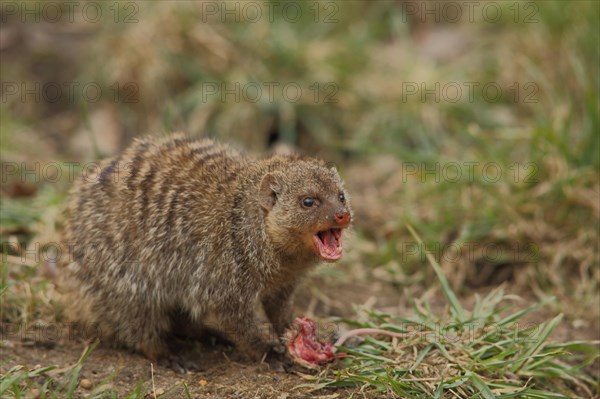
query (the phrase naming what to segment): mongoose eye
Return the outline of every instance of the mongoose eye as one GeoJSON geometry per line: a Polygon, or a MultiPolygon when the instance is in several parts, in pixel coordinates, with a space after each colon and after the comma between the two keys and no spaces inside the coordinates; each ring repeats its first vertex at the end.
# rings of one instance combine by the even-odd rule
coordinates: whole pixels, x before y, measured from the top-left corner
{"type": "Polygon", "coordinates": [[[313,206],[315,202],[314,198],[310,197],[305,197],[302,201],[303,206],[308,208],[313,206]]]}
{"type": "Polygon", "coordinates": [[[345,198],[344,193],[340,193],[338,197],[341,203],[345,203],[345,198]]]}

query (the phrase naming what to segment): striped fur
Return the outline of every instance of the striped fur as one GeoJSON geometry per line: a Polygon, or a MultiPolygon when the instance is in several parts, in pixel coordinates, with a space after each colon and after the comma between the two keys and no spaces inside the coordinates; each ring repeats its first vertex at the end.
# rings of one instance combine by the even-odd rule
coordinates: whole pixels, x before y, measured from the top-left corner
{"type": "Polygon", "coordinates": [[[97,179],[81,179],[74,188],[68,211],[67,239],[74,255],[64,274],[71,319],[84,323],[98,325],[104,340],[133,348],[154,359],[168,353],[167,337],[173,327],[172,316],[176,311],[184,314],[191,325],[199,329],[210,319],[217,322],[209,327],[222,331],[250,355],[256,357],[269,350],[271,344],[259,327],[255,306],[261,302],[277,334],[282,334],[291,321],[292,295],[300,277],[319,260],[309,242],[313,234],[332,224],[334,212],[350,209],[348,202],[340,203],[339,194],[345,191],[336,170],[315,159],[292,156],[277,156],[255,159],[233,149],[210,140],[190,139],[178,133],[166,139],[136,140],[121,156],[104,161],[97,179]],[[312,211],[301,209],[299,200],[306,195],[319,196],[323,205],[312,211]],[[277,187],[261,198],[262,182],[266,175],[273,175],[277,187]],[[260,201],[273,194],[275,205],[269,209],[260,201]]]}

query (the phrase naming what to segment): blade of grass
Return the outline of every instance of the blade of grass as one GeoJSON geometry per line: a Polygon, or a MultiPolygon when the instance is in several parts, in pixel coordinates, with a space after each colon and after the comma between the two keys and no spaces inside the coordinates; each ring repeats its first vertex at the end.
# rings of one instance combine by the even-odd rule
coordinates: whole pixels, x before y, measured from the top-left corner
{"type": "Polygon", "coordinates": [[[512,370],[515,374],[521,370],[544,343],[550,334],[562,319],[563,314],[559,314],[546,325],[544,326],[543,330],[539,333],[537,335],[535,344],[530,347],[525,353],[522,360],[518,362],[512,367],[512,370]]]}
{"type": "Polygon", "coordinates": [[[414,364],[409,369],[411,372],[415,370],[423,360],[432,348],[433,344],[431,343],[423,349],[419,354],[416,359],[414,364]]]}
{"type": "MultiPolygon", "coordinates": [[[[435,259],[430,253],[426,253],[427,258],[434,270],[441,284],[443,292],[450,304],[455,316],[461,323],[466,321],[465,313],[456,296],[450,287],[449,283],[441,267],[435,259]]],[[[411,225],[407,224],[405,225],[422,249],[424,247],[424,243],[420,237],[412,227],[411,225]]]]}
{"type": "Polygon", "coordinates": [[[468,376],[471,381],[485,399],[496,399],[496,397],[487,385],[477,374],[467,371],[464,376],[468,376]]]}

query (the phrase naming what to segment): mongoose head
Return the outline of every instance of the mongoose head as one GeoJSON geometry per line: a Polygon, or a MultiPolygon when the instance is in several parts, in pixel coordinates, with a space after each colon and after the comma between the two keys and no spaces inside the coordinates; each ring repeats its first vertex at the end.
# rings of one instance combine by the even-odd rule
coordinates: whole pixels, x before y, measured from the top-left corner
{"type": "Polygon", "coordinates": [[[335,262],[342,257],[342,231],[350,225],[352,214],[348,196],[336,168],[315,160],[296,159],[286,163],[282,168],[266,174],[260,184],[260,203],[264,211],[267,234],[277,251],[295,259],[319,258],[328,262],[335,262]]]}

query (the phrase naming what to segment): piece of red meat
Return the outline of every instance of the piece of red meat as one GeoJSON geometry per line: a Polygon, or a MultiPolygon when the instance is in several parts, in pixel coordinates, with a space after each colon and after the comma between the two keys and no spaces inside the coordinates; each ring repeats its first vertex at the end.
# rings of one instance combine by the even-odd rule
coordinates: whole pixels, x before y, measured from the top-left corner
{"type": "Polygon", "coordinates": [[[308,368],[315,369],[320,365],[332,361],[335,357],[333,344],[329,342],[322,342],[317,340],[316,333],[316,327],[314,321],[305,317],[303,318],[296,318],[292,326],[286,334],[287,347],[290,355],[295,362],[308,368]]]}

